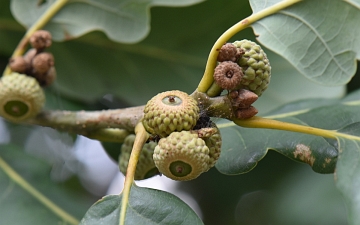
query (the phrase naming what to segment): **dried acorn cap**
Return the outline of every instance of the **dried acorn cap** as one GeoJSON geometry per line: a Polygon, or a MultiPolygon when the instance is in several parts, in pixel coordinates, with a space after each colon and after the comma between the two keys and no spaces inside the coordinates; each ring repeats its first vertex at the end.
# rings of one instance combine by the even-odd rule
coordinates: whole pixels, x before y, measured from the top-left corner
{"type": "Polygon", "coordinates": [[[244,50],[244,54],[240,58],[237,63],[242,67],[244,75],[241,83],[240,88],[244,88],[254,92],[259,96],[266,90],[270,81],[271,75],[271,67],[268,59],[265,52],[263,51],[261,47],[254,42],[247,40],[240,40],[242,41],[237,41],[233,43],[236,47],[244,50]]]}
{"type": "Polygon", "coordinates": [[[209,149],[206,145],[205,141],[198,137],[198,135],[189,131],[182,131],[180,132],[175,132],[171,133],[168,137],[160,139],[159,143],[155,148],[153,157],[155,164],[161,173],[170,178],[174,180],[184,181],[191,180],[196,178],[202,173],[209,169],[209,149]]]}
{"type": "Polygon", "coordinates": [[[53,66],[54,66],[54,58],[52,54],[47,52],[43,52],[38,54],[36,54],[31,63],[32,67],[32,72],[35,76],[38,75],[40,76],[47,73],[49,69],[53,66]]]}
{"type": "Polygon", "coordinates": [[[25,60],[22,56],[18,56],[11,58],[9,61],[9,65],[10,69],[14,72],[23,73],[25,73],[28,67],[27,68],[27,64],[25,60]]]}
{"type": "Polygon", "coordinates": [[[199,117],[199,108],[196,101],[190,96],[184,92],[178,91],[166,91],[168,92],[163,92],[155,96],[150,100],[149,100],[144,109],[144,117],[142,122],[146,130],[150,133],[154,135],[158,135],[161,137],[165,137],[174,131],[191,130],[195,126],[197,121],[199,117]]]}
{"type": "Polygon", "coordinates": [[[214,72],[214,79],[217,85],[223,89],[230,90],[238,89],[238,88],[241,84],[243,73],[241,67],[236,63],[230,61],[226,61],[218,64],[214,72]]]}
{"type": "Polygon", "coordinates": [[[41,88],[38,83],[34,78],[21,74],[13,72],[12,74],[2,77],[0,81],[0,116],[4,118],[13,122],[20,122],[32,118],[38,114],[41,110],[45,102],[45,96],[41,88]]]}
{"type": "Polygon", "coordinates": [[[214,122],[210,122],[212,123],[211,127],[203,128],[197,131],[199,137],[204,140],[206,145],[209,149],[209,156],[210,156],[208,165],[209,167],[208,169],[212,168],[216,163],[220,156],[221,150],[222,141],[220,131],[214,122]]]}
{"type": "MultiPolygon", "coordinates": [[[[154,142],[149,142],[144,145],[142,150],[140,156],[136,169],[134,179],[137,180],[141,180],[149,178],[159,174],[159,172],[153,161],[153,154],[156,143],[154,142]]],[[[121,153],[119,159],[119,168],[121,172],[125,175],[127,170],[128,164],[135,139],[135,135],[131,134],[125,138],[124,142],[121,147],[121,153]]]]}
{"type": "Polygon", "coordinates": [[[231,43],[227,43],[223,45],[220,50],[217,59],[218,62],[230,61],[235,62],[238,60],[239,56],[237,49],[235,45],[231,43]]]}
{"type": "Polygon", "coordinates": [[[34,49],[42,50],[51,46],[52,42],[52,36],[50,32],[43,30],[37,30],[39,31],[35,31],[30,38],[30,43],[34,49]]]}
{"type": "Polygon", "coordinates": [[[25,53],[23,57],[25,61],[28,66],[29,69],[31,67],[31,63],[33,59],[37,53],[37,50],[34,48],[29,49],[26,53],[25,53]]]}

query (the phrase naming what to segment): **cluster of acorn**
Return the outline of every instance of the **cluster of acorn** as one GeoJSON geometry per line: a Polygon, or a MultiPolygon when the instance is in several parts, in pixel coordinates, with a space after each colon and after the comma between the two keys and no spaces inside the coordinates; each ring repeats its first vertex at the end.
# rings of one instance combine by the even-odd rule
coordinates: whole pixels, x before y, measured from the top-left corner
{"type": "MultiPolygon", "coordinates": [[[[200,111],[197,102],[192,97],[185,93],[180,91],[167,91],[154,96],[146,105],[144,111],[144,116],[142,122],[146,130],[154,137],[159,137],[158,143],[152,142],[144,145],[139,162],[140,167],[136,168],[135,179],[144,179],[157,174],[163,174],[171,179],[184,181],[194,179],[214,166],[220,155],[221,147],[221,138],[219,130],[214,123],[210,122],[205,126],[199,126],[200,111]]],[[[123,145],[119,161],[120,169],[124,174],[126,173],[127,165],[131,151],[134,137],[130,136],[131,144],[127,144],[128,137],[123,145]]]]}
{"type": "Polygon", "coordinates": [[[29,41],[32,47],[24,56],[18,56],[14,57],[9,60],[9,67],[12,71],[12,73],[4,76],[0,79],[0,116],[13,122],[20,122],[31,118],[37,115],[43,107],[45,102],[45,96],[42,87],[50,85],[56,79],[56,73],[54,65],[54,58],[52,54],[44,51],[47,48],[51,46],[52,42],[51,34],[48,31],[40,30],[35,32],[30,38],[29,41]]]}
{"type": "MultiPolygon", "coordinates": [[[[221,138],[219,130],[210,119],[200,115],[198,104],[193,98],[181,91],[167,91],[159,94],[149,100],[145,107],[142,122],[147,132],[151,134],[154,140],[159,139],[158,143],[152,142],[144,145],[135,174],[135,180],[145,179],[158,174],[163,174],[171,179],[184,181],[194,179],[214,166],[220,155],[221,147],[221,138]]],[[[265,52],[256,43],[246,40],[226,44],[221,48],[217,59],[218,64],[214,72],[214,82],[223,90],[229,90],[228,96],[236,117],[242,119],[246,119],[255,115],[258,111],[252,105],[266,89],[269,83],[271,75],[271,68],[265,52]]],[[[119,161],[120,169],[125,175],[135,136],[131,134],[122,146],[122,150],[119,161]]]]}
{"type": "Polygon", "coordinates": [[[246,119],[255,115],[258,111],[251,104],[257,100],[267,88],[271,77],[271,67],[268,59],[261,47],[254,42],[247,40],[242,40],[231,43],[227,43],[223,45],[219,52],[218,59],[217,57],[218,64],[214,72],[214,79],[216,84],[222,89],[229,91],[229,97],[232,103],[233,109],[237,118],[242,119],[246,119]]]}

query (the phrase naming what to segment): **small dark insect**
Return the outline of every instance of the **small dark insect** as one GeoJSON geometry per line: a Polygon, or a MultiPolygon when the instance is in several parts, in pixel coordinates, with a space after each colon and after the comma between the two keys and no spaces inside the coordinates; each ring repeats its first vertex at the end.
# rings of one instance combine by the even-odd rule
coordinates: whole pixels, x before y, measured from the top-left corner
{"type": "Polygon", "coordinates": [[[208,128],[213,126],[213,122],[212,122],[210,117],[207,115],[206,110],[205,108],[200,105],[200,116],[194,128],[193,129],[193,130],[197,130],[203,128],[208,128]]]}
{"type": "Polygon", "coordinates": [[[152,141],[158,143],[159,140],[161,139],[159,135],[153,135],[151,136],[150,136],[146,143],[148,143],[152,141]]]}

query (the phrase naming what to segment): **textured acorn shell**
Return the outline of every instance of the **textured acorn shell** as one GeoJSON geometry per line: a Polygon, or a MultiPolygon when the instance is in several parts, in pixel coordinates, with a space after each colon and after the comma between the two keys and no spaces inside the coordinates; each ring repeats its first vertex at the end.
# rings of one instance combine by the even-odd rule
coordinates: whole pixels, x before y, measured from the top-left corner
{"type": "Polygon", "coordinates": [[[174,180],[184,181],[191,180],[196,178],[202,173],[208,170],[209,158],[209,149],[206,145],[205,141],[198,137],[198,135],[189,131],[183,131],[179,132],[175,132],[171,133],[168,137],[160,139],[159,143],[155,148],[153,157],[155,164],[161,173],[170,178],[174,180]],[[170,169],[171,163],[181,161],[190,165],[191,165],[191,172],[185,176],[177,176],[172,173],[170,169]]]}
{"type": "Polygon", "coordinates": [[[15,122],[20,122],[34,117],[40,112],[44,105],[45,101],[45,97],[44,93],[42,89],[39,85],[35,78],[25,75],[13,72],[14,73],[2,77],[0,81],[0,116],[10,121],[15,122]],[[10,114],[5,110],[5,106],[13,101],[23,102],[22,103],[27,106],[27,112],[21,115],[10,114]]]}
{"type": "Polygon", "coordinates": [[[197,132],[205,133],[202,138],[205,142],[206,145],[209,149],[209,164],[208,162],[209,169],[213,167],[216,163],[220,156],[221,150],[222,140],[221,136],[220,131],[216,125],[216,124],[212,122],[212,127],[199,129],[201,130],[197,132]],[[205,134],[208,133],[208,135],[205,134]]]}
{"type": "Polygon", "coordinates": [[[242,78],[240,88],[244,88],[252,91],[259,96],[266,90],[270,81],[271,75],[271,68],[270,63],[267,57],[265,52],[263,51],[261,47],[254,42],[247,40],[240,40],[242,41],[237,41],[233,43],[236,47],[244,50],[244,54],[241,56],[237,63],[242,67],[244,76],[242,78]]]}
{"type": "MultiPolygon", "coordinates": [[[[157,144],[154,142],[149,142],[144,145],[142,149],[138,163],[136,169],[134,179],[137,180],[143,180],[159,174],[159,173],[154,163],[153,159],[153,155],[154,149],[157,144]]],[[[135,139],[135,135],[131,134],[125,138],[124,142],[121,147],[121,153],[119,157],[119,168],[121,172],[125,175],[127,170],[128,164],[135,139]]]]}
{"type": "Polygon", "coordinates": [[[146,130],[150,133],[161,137],[165,137],[174,131],[191,130],[195,126],[197,121],[199,117],[199,108],[196,101],[190,96],[187,93],[179,91],[166,91],[168,92],[163,92],[155,96],[149,100],[144,109],[144,117],[142,122],[146,130]],[[176,97],[176,104],[167,104],[166,101],[169,96],[176,97]]]}

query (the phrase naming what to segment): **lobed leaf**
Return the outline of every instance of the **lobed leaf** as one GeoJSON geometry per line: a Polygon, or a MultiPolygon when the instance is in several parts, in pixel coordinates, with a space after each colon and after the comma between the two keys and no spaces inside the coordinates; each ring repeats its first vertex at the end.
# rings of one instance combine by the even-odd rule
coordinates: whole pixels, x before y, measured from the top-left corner
{"type": "MultiPolygon", "coordinates": [[[[186,6],[201,2],[202,0],[188,0],[182,1],[170,0],[166,1],[162,0],[150,0],[144,1],[138,0],[134,1],[104,0],[100,1],[92,0],[82,0],[84,1],[69,0],[68,2],[44,28],[52,33],[54,40],[61,41],[81,36],[91,31],[100,30],[107,34],[108,37],[114,41],[126,43],[134,43],[139,41],[146,37],[150,30],[150,8],[154,6],[186,6]]],[[[11,9],[14,16],[23,24],[28,28],[57,0],[49,0],[40,4],[38,0],[31,0],[27,1],[17,0],[12,0],[11,9]]]]}
{"type": "MultiPolygon", "coordinates": [[[[258,162],[265,156],[268,150],[274,150],[294,160],[306,163],[310,165],[314,171],[321,173],[333,173],[337,162],[339,145],[335,139],[331,139],[310,135],[278,130],[256,129],[243,128],[238,126],[231,122],[223,122],[219,123],[223,139],[223,144],[221,156],[216,165],[217,169],[224,174],[239,174],[248,172],[255,167],[258,162]]],[[[292,103],[283,106],[278,109],[267,114],[267,117],[287,122],[330,130],[338,130],[339,134],[344,132],[340,129],[351,126],[360,122],[360,116],[358,112],[360,111],[360,90],[340,100],[328,100],[324,99],[310,100],[305,100],[292,103]],[[300,105],[309,107],[307,108],[299,108],[300,105]]]]}
{"type": "MultiPolygon", "coordinates": [[[[325,85],[337,85],[346,84],[356,72],[356,59],[360,59],[360,30],[357,24],[360,19],[360,15],[357,1],[350,1],[353,5],[343,1],[328,0],[324,1],[312,0],[298,2],[292,6],[278,12],[257,22],[252,25],[255,33],[259,35],[258,40],[270,49],[284,57],[302,73],[306,77],[318,83],[325,85]]],[[[262,1],[251,0],[250,2],[254,13],[280,2],[280,0],[262,1]]]]}
{"type": "MultiPolygon", "coordinates": [[[[130,192],[128,207],[126,213],[125,224],[147,224],[151,225],[160,224],[191,224],[195,225],[198,224],[203,224],[201,220],[192,209],[181,200],[172,194],[163,191],[152,189],[139,187],[135,185],[133,185],[130,192]]],[[[119,223],[122,194],[120,195],[114,195],[106,196],[97,202],[90,208],[81,221],[79,225],[106,225],[118,225],[119,223]]]]}
{"type": "Polygon", "coordinates": [[[318,105],[313,101],[308,102],[304,101],[289,104],[284,106],[279,109],[268,114],[269,118],[277,119],[283,121],[299,124],[335,131],[339,137],[338,140],[284,131],[260,129],[250,129],[242,128],[228,122],[223,122],[219,124],[223,138],[224,143],[220,158],[216,166],[219,171],[226,174],[236,174],[245,173],[253,169],[256,165],[266,154],[269,149],[274,150],[294,160],[304,162],[310,165],[314,171],[321,173],[330,173],[335,172],[335,179],[338,188],[345,197],[348,209],[350,224],[360,224],[360,217],[358,213],[360,210],[359,196],[360,180],[360,114],[358,113],[360,109],[360,91],[356,91],[342,99],[335,101],[317,99],[318,105]],[[308,108],[298,109],[299,105],[308,106],[308,108]]]}

